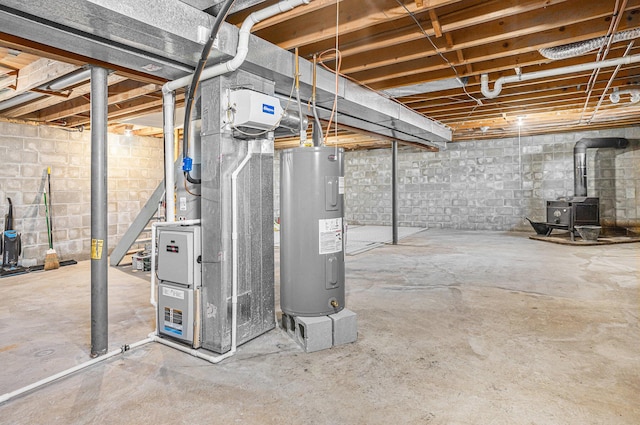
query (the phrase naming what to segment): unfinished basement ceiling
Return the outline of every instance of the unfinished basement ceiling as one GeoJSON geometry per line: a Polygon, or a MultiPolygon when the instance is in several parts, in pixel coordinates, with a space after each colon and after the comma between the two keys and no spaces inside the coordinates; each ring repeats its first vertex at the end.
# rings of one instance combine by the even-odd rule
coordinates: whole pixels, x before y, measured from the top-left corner
{"type": "MultiPolygon", "coordinates": [[[[535,73],[640,54],[635,32],[629,33],[619,41],[610,37],[584,47],[587,40],[640,28],[640,0],[366,0],[313,0],[310,4],[254,25],[254,34],[287,50],[299,49],[300,57],[310,60],[317,54],[329,68],[334,69],[336,41],[340,51],[340,72],[350,79],[393,98],[414,110],[451,128],[453,141],[535,134],[630,126],[640,122],[640,64],[626,64],[507,83],[496,98],[489,98],[481,93],[481,74],[487,74],[490,90],[498,78],[535,73]],[[568,51],[577,53],[561,59],[548,59],[538,49],[562,46],[578,42],[568,51]]],[[[89,80],[82,80],[58,90],[51,90],[48,83],[94,62],[89,58],[0,32],[0,119],[52,124],[73,128],[89,125],[89,80]]],[[[161,129],[138,124],[136,119],[161,110],[161,85],[165,80],[144,72],[119,68],[109,78],[109,123],[111,131],[122,132],[128,127],[141,135],[161,136],[161,129]]],[[[349,149],[388,146],[389,140],[343,128],[338,134],[338,143],[349,149]]],[[[227,22],[239,25],[249,12],[277,2],[240,0],[227,22]]],[[[219,0],[175,0],[175,4],[215,13],[219,0]]],[[[280,147],[296,144],[294,140],[279,140],[280,147]]],[[[194,67],[195,63],[182,60],[184,68],[194,67]]],[[[0,11],[7,8],[8,1],[0,1],[0,11]]],[[[183,95],[178,95],[178,105],[183,101],[183,95]]]]}

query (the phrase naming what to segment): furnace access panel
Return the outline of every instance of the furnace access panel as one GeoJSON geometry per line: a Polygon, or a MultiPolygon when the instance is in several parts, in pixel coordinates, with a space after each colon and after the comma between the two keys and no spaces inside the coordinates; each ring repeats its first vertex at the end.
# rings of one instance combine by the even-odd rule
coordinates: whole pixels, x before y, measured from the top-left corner
{"type": "Polygon", "coordinates": [[[195,347],[199,346],[199,295],[201,279],[201,268],[200,259],[201,249],[200,226],[176,226],[159,228],[158,241],[158,268],[157,272],[159,281],[158,288],[158,329],[161,334],[179,339],[195,347]]]}
{"type": "Polygon", "coordinates": [[[201,279],[201,271],[199,261],[201,252],[200,231],[200,226],[175,226],[160,229],[158,239],[158,279],[161,281],[184,285],[192,287],[199,287],[201,279]]]}

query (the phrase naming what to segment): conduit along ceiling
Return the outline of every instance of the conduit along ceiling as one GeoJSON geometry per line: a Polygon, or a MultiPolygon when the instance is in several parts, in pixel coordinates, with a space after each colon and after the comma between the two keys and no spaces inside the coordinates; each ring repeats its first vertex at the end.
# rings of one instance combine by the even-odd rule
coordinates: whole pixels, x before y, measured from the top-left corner
{"type": "MultiPolygon", "coordinates": [[[[315,54],[326,69],[337,69],[346,78],[435,121],[434,142],[446,140],[448,130],[453,141],[557,132],[620,127],[636,124],[640,119],[640,64],[635,56],[640,54],[640,0],[313,0],[310,4],[254,25],[253,34],[292,53],[297,48],[301,59],[312,61],[315,54]],[[485,90],[481,89],[482,75],[487,79],[485,90]],[[502,88],[494,83],[501,78],[502,88]]],[[[81,75],[85,65],[99,64],[115,70],[109,77],[109,131],[131,131],[140,135],[160,136],[161,86],[165,81],[184,75],[194,68],[202,45],[199,26],[210,27],[221,0],[156,0],[153,5],[109,0],[1,1],[0,6],[0,91],[0,119],[13,121],[52,124],[75,130],[89,125],[89,80],[81,75]],[[68,44],[74,36],[81,41],[68,44]]],[[[388,146],[394,134],[374,135],[377,117],[371,113],[372,131],[356,131],[347,118],[337,115],[339,131],[332,131],[328,143],[337,143],[348,149],[388,146]]],[[[277,2],[273,1],[238,0],[226,22],[239,26],[249,13],[277,2]]],[[[222,30],[218,47],[223,50],[236,41],[222,30]]],[[[295,145],[296,140],[284,138],[277,141],[279,147],[295,145]]],[[[178,94],[178,107],[183,102],[184,94],[178,94]]]]}

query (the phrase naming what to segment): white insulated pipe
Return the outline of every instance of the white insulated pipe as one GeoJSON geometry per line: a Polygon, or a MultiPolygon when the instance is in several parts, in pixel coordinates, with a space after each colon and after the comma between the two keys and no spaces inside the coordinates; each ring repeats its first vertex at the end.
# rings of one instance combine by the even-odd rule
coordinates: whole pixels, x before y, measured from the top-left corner
{"type": "MultiPolygon", "coordinates": [[[[243,22],[239,31],[239,39],[236,54],[231,60],[205,69],[200,76],[202,80],[213,78],[223,74],[237,70],[246,58],[248,51],[249,37],[253,26],[258,23],[273,16],[289,11],[303,4],[309,4],[311,0],[284,0],[276,4],[250,14],[243,22]]],[[[185,87],[191,83],[193,75],[189,75],[166,83],[163,87],[163,92],[168,91],[174,91],[179,88],[185,87]]]]}
{"type": "Polygon", "coordinates": [[[495,81],[493,91],[489,87],[489,78],[488,74],[481,74],[481,92],[487,98],[492,99],[497,97],[501,92],[503,85],[509,83],[520,82],[546,78],[561,75],[585,71],[591,71],[595,69],[631,64],[640,62],[640,55],[634,55],[597,62],[581,64],[567,67],[516,75],[505,76],[499,78],[495,81]]]}
{"type": "Polygon", "coordinates": [[[30,391],[32,391],[47,384],[62,378],[93,365],[125,352],[143,345],[152,342],[153,338],[149,337],[132,344],[123,346],[116,350],[112,351],[88,361],[75,366],[31,384],[11,392],[3,394],[0,398],[0,405],[14,398],[30,391]]]}
{"type": "Polygon", "coordinates": [[[175,169],[174,155],[175,99],[175,92],[165,92],[163,89],[163,118],[164,148],[165,178],[165,220],[168,222],[175,222],[175,169]]]}
{"type": "Polygon", "coordinates": [[[235,348],[224,354],[217,356],[212,356],[207,354],[200,350],[195,349],[179,344],[167,339],[160,337],[154,333],[149,334],[149,338],[154,341],[189,354],[193,356],[207,361],[211,363],[216,364],[229,357],[233,356],[235,353],[235,348]]]}
{"type": "MultiPolygon", "coordinates": [[[[210,79],[238,69],[247,57],[250,33],[252,28],[255,24],[278,14],[289,11],[304,4],[309,4],[311,0],[284,0],[276,4],[252,13],[244,20],[239,32],[239,38],[235,56],[231,60],[205,69],[200,76],[202,80],[210,79]]],[[[163,96],[163,102],[170,102],[163,109],[164,119],[165,179],[165,195],[167,210],[172,206],[171,212],[166,214],[168,221],[175,221],[175,203],[174,199],[175,193],[174,187],[175,183],[173,164],[173,160],[167,161],[167,152],[173,152],[174,139],[173,128],[173,120],[175,105],[174,90],[190,85],[194,75],[190,75],[165,83],[162,88],[163,96]],[[165,120],[170,116],[170,124],[165,120]],[[168,220],[171,215],[172,220],[168,220]]]]}

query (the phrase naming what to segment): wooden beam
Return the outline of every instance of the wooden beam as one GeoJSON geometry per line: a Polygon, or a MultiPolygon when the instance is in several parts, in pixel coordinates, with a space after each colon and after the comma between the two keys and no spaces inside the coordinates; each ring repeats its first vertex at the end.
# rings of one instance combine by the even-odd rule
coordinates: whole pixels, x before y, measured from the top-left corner
{"type": "MultiPolygon", "coordinates": [[[[507,22],[509,17],[532,11],[537,11],[544,7],[550,7],[555,4],[562,3],[567,0],[551,0],[543,2],[539,0],[494,0],[483,2],[480,6],[467,7],[455,12],[440,16],[440,21],[443,33],[455,31],[464,29],[500,19],[507,22]]],[[[396,46],[412,41],[420,40],[424,38],[423,32],[418,31],[414,21],[410,17],[397,23],[393,22],[391,27],[384,26],[388,22],[383,20],[378,22],[367,30],[368,34],[366,38],[359,38],[354,42],[349,42],[347,34],[341,34],[342,45],[340,49],[344,58],[359,54],[396,46]],[[379,30],[382,26],[385,30],[379,30]]],[[[328,39],[325,43],[319,40],[311,43],[311,50],[301,45],[300,53],[304,56],[332,47],[333,41],[328,39]]],[[[436,35],[432,28],[424,28],[428,36],[436,35]]]]}
{"type": "Polygon", "coordinates": [[[158,77],[111,64],[88,57],[48,46],[8,34],[0,32],[0,44],[5,47],[17,49],[29,54],[78,66],[83,66],[87,64],[95,65],[114,70],[118,73],[134,80],[149,83],[160,84],[164,84],[167,80],[158,77]]]}
{"type": "MultiPolygon", "coordinates": [[[[117,104],[147,94],[159,91],[160,87],[154,84],[140,85],[142,84],[129,80],[125,82],[109,87],[108,105],[114,105],[117,109],[117,104]]],[[[90,104],[83,97],[79,97],[70,102],[66,102],[41,111],[38,115],[38,120],[46,122],[59,120],[70,116],[83,114],[90,111],[90,104]]]]}
{"type": "MultiPolygon", "coordinates": [[[[326,7],[327,13],[297,21],[298,29],[292,33],[290,20],[282,24],[269,27],[257,33],[261,37],[271,40],[280,47],[286,50],[296,47],[319,42],[323,40],[334,39],[336,33],[335,22],[335,11],[326,7]],[[281,28],[284,24],[288,28],[281,28]]],[[[394,21],[406,18],[408,9],[411,13],[419,12],[414,3],[405,4],[406,8],[394,2],[387,2],[380,0],[369,0],[374,2],[365,7],[359,2],[345,2],[339,11],[340,15],[337,32],[343,36],[358,31],[369,28],[378,23],[394,21]]],[[[427,0],[431,8],[456,3],[463,0],[427,0]]]]}
{"type": "Polygon", "coordinates": [[[443,33],[442,32],[442,28],[438,19],[438,17],[434,9],[430,9],[428,12],[429,16],[431,20],[432,26],[434,33],[437,38],[442,37],[443,33]]]}
{"type": "Polygon", "coordinates": [[[0,89],[6,88],[10,88],[15,91],[17,87],[17,80],[19,72],[18,70],[12,70],[14,71],[9,71],[0,76],[0,89]]]}
{"type": "MultiPolygon", "coordinates": [[[[257,32],[265,28],[283,23],[284,22],[316,12],[327,7],[331,7],[335,10],[336,3],[340,3],[344,0],[314,0],[314,1],[302,7],[298,7],[285,13],[279,14],[256,24],[252,27],[252,32],[257,32]]],[[[248,16],[248,12],[243,16],[248,16]]],[[[234,19],[236,18],[234,14],[234,19]]]]}
{"type": "MultiPolygon", "coordinates": [[[[607,29],[603,17],[611,13],[604,7],[592,6],[571,14],[562,7],[557,7],[552,15],[540,17],[536,14],[521,17],[532,25],[524,28],[516,22],[508,24],[488,23],[467,31],[447,32],[451,38],[450,42],[436,44],[439,50],[444,53],[465,49],[469,51],[465,56],[469,62],[488,60],[511,54],[531,52],[541,48],[582,41],[603,35],[607,29]],[[598,15],[589,19],[594,12],[598,15]],[[572,25],[573,20],[578,21],[572,25]]],[[[342,71],[361,81],[368,81],[367,76],[353,75],[359,72],[371,71],[381,67],[392,67],[397,72],[398,64],[427,58],[437,52],[429,45],[422,40],[397,45],[392,48],[365,53],[348,58],[343,58],[342,71]],[[408,52],[400,56],[398,52],[408,52]]],[[[640,27],[640,17],[632,11],[625,14],[620,30],[640,27]]],[[[441,61],[442,68],[448,66],[441,61]]],[[[412,62],[413,69],[415,73],[415,63],[412,62]]]]}
{"type": "Polygon", "coordinates": [[[61,77],[79,69],[77,66],[51,60],[45,58],[41,58],[21,69],[17,79],[15,91],[0,93],[0,102],[43,85],[57,78],[61,77]]]}
{"type": "MultiPolygon", "coordinates": [[[[138,98],[128,101],[120,103],[116,109],[115,105],[109,105],[108,120],[112,120],[128,118],[145,115],[151,113],[157,112],[162,110],[162,99],[161,96],[150,101],[146,98],[138,98]]],[[[86,127],[90,126],[90,118],[87,114],[83,116],[75,116],[72,118],[66,120],[69,127],[76,127],[82,125],[86,127]]],[[[178,94],[176,97],[176,108],[184,103],[184,94],[178,94]]]]}
{"type": "MultiPolygon", "coordinates": [[[[51,97],[43,97],[43,98],[29,102],[29,103],[2,112],[3,115],[8,117],[15,118],[22,117],[40,110],[59,104],[61,100],[51,97]]],[[[71,92],[67,100],[71,100],[78,97],[83,96],[90,93],[90,83],[86,83],[71,89],[71,92]]],[[[126,79],[125,77],[114,74],[110,74],[108,78],[108,83],[110,86],[126,79]]]]}

